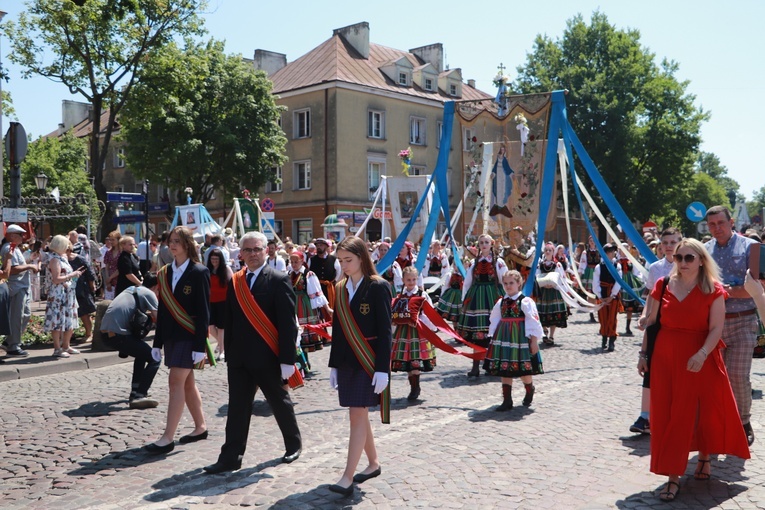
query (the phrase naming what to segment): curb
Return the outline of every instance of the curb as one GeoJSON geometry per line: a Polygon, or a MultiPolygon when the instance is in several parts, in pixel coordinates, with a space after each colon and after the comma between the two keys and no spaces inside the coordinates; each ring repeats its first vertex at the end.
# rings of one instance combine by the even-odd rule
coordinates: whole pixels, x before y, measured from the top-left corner
{"type": "Polygon", "coordinates": [[[15,359],[6,358],[6,362],[0,366],[0,383],[9,381],[82,370],[100,368],[132,361],[131,358],[121,359],[115,351],[91,352],[74,355],[67,359],[57,359],[50,357],[50,361],[41,361],[47,356],[31,356],[27,358],[21,358],[14,364],[15,359]]]}

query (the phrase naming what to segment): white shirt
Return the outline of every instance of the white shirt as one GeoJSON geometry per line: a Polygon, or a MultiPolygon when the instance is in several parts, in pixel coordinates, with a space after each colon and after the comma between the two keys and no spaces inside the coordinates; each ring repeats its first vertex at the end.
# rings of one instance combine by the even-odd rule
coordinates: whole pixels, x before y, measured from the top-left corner
{"type": "MultiPolygon", "coordinates": [[[[592,291],[600,300],[601,296],[601,287],[600,283],[601,279],[600,277],[602,264],[599,263],[594,269],[592,285],[592,291]]],[[[621,287],[618,281],[614,281],[613,287],[611,290],[610,297],[615,297],[620,293],[621,287]]],[[[615,268],[619,276],[623,277],[621,266],[617,263],[615,268]]],[[[613,264],[613,259],[606,262],[613,264]]]]}
{"type": "Polygon", "coordinates": [[[174,293],[176,285],[189,265],[191,259],[187,259],[181,266],[176,266],[175,259],[172,264],[173,273],[172,284],[172,289],[174,293]]]}
{"type": "Polygon", "coordinates": [[[252,287],[257,279],[260,273],[265,266],[265,264],[258,268],[253,271],[249,270],[249,268],[247,269],[246,276],[250,274],[253,274],[254,276],[251,280],[250,289],[252,289],[252,287]]]}
{"type": "MultiPolygon", "coordinates": [[[[466,271],[466,276],[464,280],[462,292],[462,300],[464,301],[468,291],[472,285],[473,273],[473,267],[478,261],[485,260],[490,262],[493,260],[489,257],[480,257],[472,262],[466,271]]],[[[498,282],[501,282],[503,276],[508,270],[507,266],[502,258],[498,258],[495,264],[495,268],[498,282]]]]}
{"type": "Polygon", "coordinates": [[[286,264],[283,258],[276,254],[275,253],[274,259],[267,257],[266,262],[269,266],[279,271],[283,272],[287,272],[286,264]]]}
{"type": "Polygon", "coordinates": [[[355,294],[356,290],[361,287],[362,284],[364,279],[363,277],[359,281],[355,288],[354,289],[353,284],[351,278],[349,277],[346,284],[346,288],[348,292],[348,299],[349,305],[352,300],[355,294]]]}
{"type": "Polygon", "coordinates": [[[674,262],[668,261],[665,257],[649,266],[649,274],[646,283],[646,287],[649,293],[652,291],[657,281],[662,278],[669,275],[674,265],[674,262]]]}
{"type": "MultiPolygon", "coordinates": [[[[526,337],[535,337],[540,338],[544,335],[543,330],[534,301],[528,297],[524,297],[521,301],[521,308],[525,317],[525,333],[526,337]]],[[[488,334],[493,337],[502,318],[501,313],[501,305],[503,300],[501,297],[497,302],[492,309],[490,316],[490,322],[488,334]]],[[[519,292],[509,298],[516,299],[520,296],[521,292],[519,292]]]]}

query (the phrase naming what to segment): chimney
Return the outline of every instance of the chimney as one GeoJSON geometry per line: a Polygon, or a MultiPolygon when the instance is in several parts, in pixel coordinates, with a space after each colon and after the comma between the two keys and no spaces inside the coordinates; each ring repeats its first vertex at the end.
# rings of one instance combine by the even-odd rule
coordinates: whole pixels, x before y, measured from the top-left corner
{"type": "Polygon", "coordinates": [[[467,82],[468,86],[472,88],[475,88],[475,79],[468,79],[467,82]]]}
{"type": "Polygon", "coordinates": [[[256,49],[254,53],[253,65],[256,70],[263,70],[270,76],[287,65],[286,54],[278,53],[260,49],[256,49]]]}
{"type": "Polygon", "coordinates": [[[408,51],[416,56],[426,63],[429,63],[435,67],[438,73],[441,73],[444,69],[444,63],[443,46],[441,42],[429,45],[408,50],[408,51]]]}
{"type": "Polygon", "coordinates": [[[349,44],[365,59],[369,58],[369,22],[361,22],[356,24],[333,30],[333,36],[338,35],[340,36],[349,44]]]}

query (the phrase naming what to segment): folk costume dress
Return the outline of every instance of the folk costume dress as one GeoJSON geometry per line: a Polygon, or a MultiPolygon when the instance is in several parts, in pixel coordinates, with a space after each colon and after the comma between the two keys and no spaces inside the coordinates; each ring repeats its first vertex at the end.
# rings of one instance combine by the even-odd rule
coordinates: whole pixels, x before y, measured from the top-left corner
{"type": "Polygon", "coordinates": [[[464,278],[458,271],[452,269],[448,281],[448,288],[443,291],[435,308],[438,313],[446,319],[456,323],[459,319],[462,308],[462,293],[464,278]]]}
{"type": "Polygon", "coordinates": [[[582,254],[579,267],[582,285],[587,292],[593,292],[592,285],[593,276],[595,269],[601,261],[600,254],[597,249],[595,250],[586,249],[582,254]]]}
{"type": "Polygon", "coordinates": [[[606,263],[613,264],[616,269],[619,276],[622,276],[621,267],[617,264],[611,261],[604,261],[597,265],[593,274],[592,288],[599,301],[609,297],[615,298],[609,304],[602,307],[598,310],[598,320],[600,324],[599,334],[604,338],[615,339],[617,336],[617,315],[621,310],[621,301],[619,298],[621,287],[606,267],[606,263]]]}
{"type": "MultiPolygon", "coordinates": [[[[409,266],[413,265],[413,257],[401,258],[397,257],[393,265],[398,267],[398,271],[394,271],[394,289],[396,291],[391,294],[396,296],[403,288],[403,269],[409,266]]],[[[418,274],[417,285],[420,289],[424,287],[422,273],[418,274]]]]}
{"type": "MultiPolygon", "coordinates": [[[[639,272],[627,258],[620,258],[619,263],[625,283],[640,297],[645,287],[639,272]]],[[[643,305],[636,299],[629,294],[625,289],[621,289],[621,299],[624,312],[631,312],[640,313],[643,309],[643,305]]]]}
{"type": "Polygon", "coordinates": [[[428,269],[427,276],[432,277],[442,278],[449,270],[449,266],[448,259],[445,254],[439,252],[436,256],[431,256],[429,253],[427,257],[428,269]]]}
{"type": "Polygon", "coordinates": [[[507,267],[502,259],[493,260],[492,256],[480,258],[472,263],[467,272],[462,291],[463,305],[457,328],[459,333],[462,338],[485,348],[488,344],[489,317],[493,306],[504,293],[500,283],[502,277],[507,271],[507,267]]]}
{"type": "MultiPolygon", "coordinates": [[[[561,328],[567,328],[568,307],[563,299],[560,291],[555,287],[548,287],[538,286],[535,287],[537,294],[536,304],[542,326],[547,327],[553,326],[561,328]]],[[[535,276],[538,278],[547,274],[555,272],[559,274],[562,280],[566,278],[565,271],[561,264],[556,261],[540,260],[535,276]]]]}
{"type": "MultiPolygon", "coordinates": [[[[704,343],[708,334],[709,311],[715,299],[726,294],[721,284],[716,283],[713,293],[705,294],[697,286],[680,302],[667,286],[661,301],[661,324],[651,361],[651,456],[650,471],[662,475],[685,474],[690,451],[702,451],[706,453],[734,455],[742,459],[750,458],[748,445],[720,349],[724,347],[722,340],[709,354],[700,371],[695,373],[687,370],[688,359],[697,353],[704,343]]],[[[658,280],[650,295],[658,301],[661,295],[662,280],[658,280]]]]}
{"type": "Polygon", "coordinates": [[[328,301],[322,291],[318,277],[302,265],[297,273],[290,267],[289,275],[296,297],[296,308],[299,326],[303,329],[300,341],[300,347],[306,352],[313,352],[323,348],[322,338],[314,332],[307,330],[304,326],[309,324],[313,326],[322,322],[317,310],[327,305],[328,301]]]}
{"type": "Polygon", "coordinates": [[[519,292],[513,296],[503,298],[496,303],[491,312],[489,334],[491,338],[483,365],[484,370],[490,375],[513,378],[544,373],[541,352],[531,355],[529,337],[534,336],[541,338],[544,333],[534,301],[519,292]]]}
{"type": "Polygon", "coordinates": [[[409,372],[415,370],[426,372],[432,371],[436,364],[435,348],[420,332],[421,327],[433,330],[434,326],[428,318],[421,314],[422,306],[432,306],[430,299],[426,293],[419,289],[410,292],[405,289],[392,302],[392,321],[394,326],[392,350],[391,368],[392,372],[409,372]]]}

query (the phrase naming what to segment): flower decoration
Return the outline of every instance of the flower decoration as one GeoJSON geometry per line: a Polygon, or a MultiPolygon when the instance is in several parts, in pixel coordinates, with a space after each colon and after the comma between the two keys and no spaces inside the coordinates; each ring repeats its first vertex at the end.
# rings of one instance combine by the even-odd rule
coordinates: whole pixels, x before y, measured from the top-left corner
{"type": "Polygon", "coordinates": [[[246,199],[250,199],[250,192],[248,189],[244,189],[242,192],[243,197],[246,199]]]}
{"type": "Polygon", "coordinates": [[[528,122],[523,113],[522,112],[515,115],[514,120],[517,123],[524,124],[522,125],[528,126],[528,122]]]}
{"type": "Polygon", "coordinates": [[[193,189],[190,187],[186,187],[184,190],[184,191],[187,195],[187,204],[191,204],[192,203],[192,199],[193,189]]]}
{"type": "Polygon", "coordinates": [[[402,171],[405,175],[409,175],[409,172],[411,165],[412,150],[410,146],[406,149],[402,150],[397,154],[402,161],[402,171]]]}

